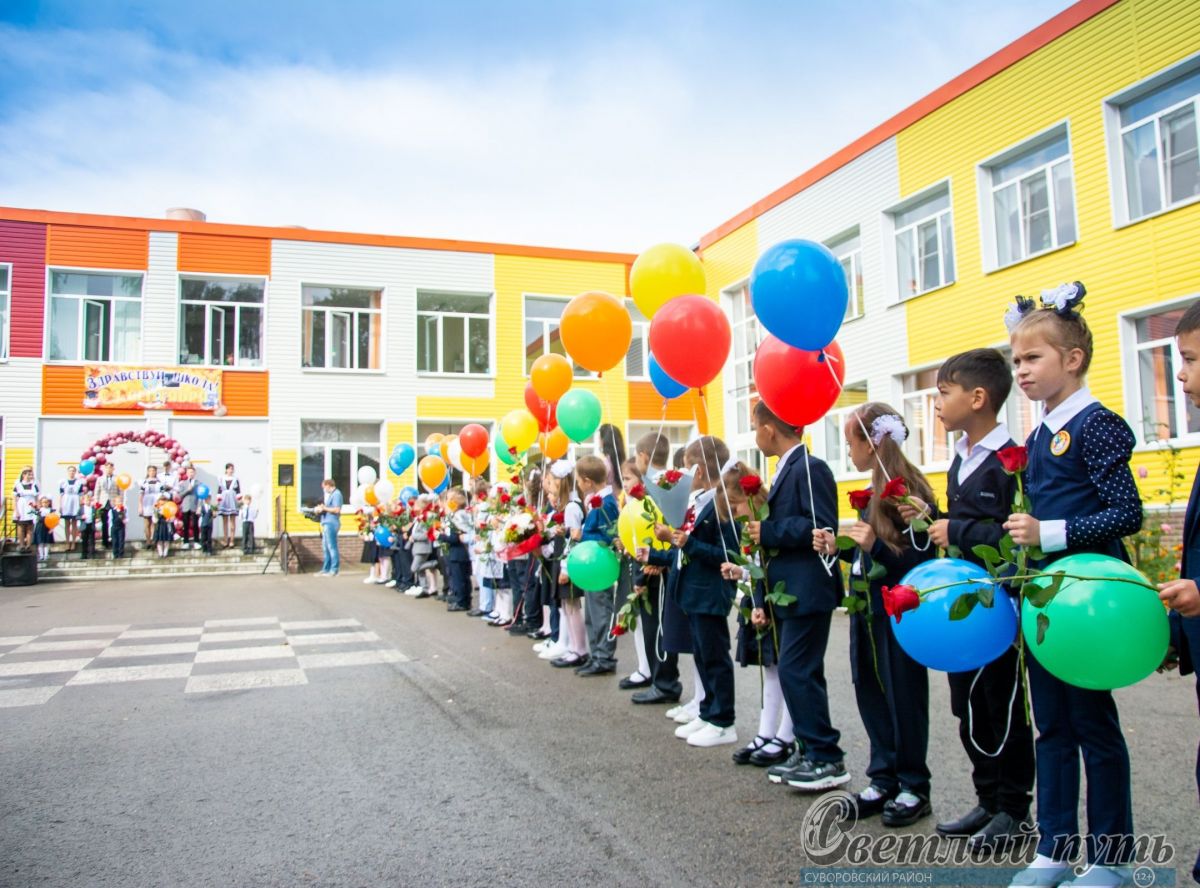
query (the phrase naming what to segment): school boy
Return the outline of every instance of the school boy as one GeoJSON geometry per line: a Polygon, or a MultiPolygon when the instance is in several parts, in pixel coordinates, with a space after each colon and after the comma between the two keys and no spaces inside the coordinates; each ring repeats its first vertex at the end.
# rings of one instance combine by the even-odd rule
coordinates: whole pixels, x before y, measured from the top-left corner
{"type": "MultiPolygon", "coordinates": [[[[575,467],[577,488],[587,510],[581,534],[581,541],[595,541],[609,547],[616,532],[619,507],[609,480],[608,466],[602,458],[589,455],[580,458],[575,467]]],[[[615,656],[616,642],[610,633],[615,603],[615,587],[586,595],[585,618],[591,656],[586,664],[576,668],[576,674],[583,676],[603,675],[615,672],[617,660],[615,656]]]]}
{"type": "Polygon", "coordinates": [[[445,544],[446,550],[448,611],[457,612],[469,610],[471,594],[470,573],[470,555],[466,544],[469,536],[467,503],[465,493],[461,490],[456,488],[448,492],[447,505],[457,504],[457,508],[452,512],[446,521],[438,542],[445,544]]]}

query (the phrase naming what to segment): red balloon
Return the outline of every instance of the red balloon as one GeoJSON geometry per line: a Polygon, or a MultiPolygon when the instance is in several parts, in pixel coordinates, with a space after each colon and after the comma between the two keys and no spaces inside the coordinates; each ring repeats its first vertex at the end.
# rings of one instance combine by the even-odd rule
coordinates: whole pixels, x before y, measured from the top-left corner
{"type": "Polygon", "coordinates": [[[549,432],[556,424],[556,405],[540,398],[531,383],[526,385],[525,394],[525,403],[531,415],[536,419],[540,433],[549,432]]]}
{"type": "Polygon", "coordinates": [[[469,423],[461,429],[458,439],[462,452],[473,459],[478,457],[487,451],[489,443],[489,434],[481,424],[469,423]]]}
{"type": "Polygon", "coordinates": [[[845,372],[845,360],[836,340],[820,352],[805,351],[793,348],[769,333],[757,349],[753,369],[755,384],[761,398],[769,409],[785,421],[796,426],[806,426],[822,418],[836,402],[841,393],[845,372]]]}
{"type": "Polygon", "coordinates": [[[675,381],[693,388],[703,387],[716,378],[721,371],[729,354],[732,336],[729,321],[717,304],[703,296],[688,295],[677,297],[664,304],[655,314],[649,327],[649,346],[659,365],[675,381]]]}

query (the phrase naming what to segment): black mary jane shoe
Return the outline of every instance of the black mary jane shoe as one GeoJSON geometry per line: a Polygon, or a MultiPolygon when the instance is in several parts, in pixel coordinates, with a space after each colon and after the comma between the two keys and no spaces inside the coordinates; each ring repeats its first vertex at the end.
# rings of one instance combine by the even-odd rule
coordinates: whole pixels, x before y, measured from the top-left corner
{"type": "Polygon", "coordinates": [[[887,791],[877,786],[873,786],[877,793],[881,793],[875,798],[866,798],[860,793],[856,794],[857,816],[859,820],[879,814],[885,811],[896,795],[896,791],[887,791]]]}
{"type": "Polygon", "coordinates": [[[751,742],[751,743],[734,751],[732,755],[733,762],[738,765],[744,765],[750,763],[752,755],[765,747],[770,742],[770,739],[756,735],[751,742]]]}
{"type": "Polygon", "coordinates": [[[791,755],[792,744],[775,739],[766,744],[760,749],[752,753],[749,759],[750,764],[759,767],[770,767],[783,762],[791,755]]]}
{"type": "Polygon", "coordinates": [[[913,804],[902,804],[894,799],[885,804],[881,820],[884,826],[897,828],[910,826],[919,820],[932,814],[932,806],[928,799],[917,797],[917,802],[913,804]]]}

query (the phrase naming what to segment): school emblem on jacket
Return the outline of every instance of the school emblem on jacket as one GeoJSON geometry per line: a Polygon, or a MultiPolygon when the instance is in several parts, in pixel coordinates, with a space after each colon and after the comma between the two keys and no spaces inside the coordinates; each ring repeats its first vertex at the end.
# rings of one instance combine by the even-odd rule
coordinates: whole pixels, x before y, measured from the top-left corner
{"type": "Polygon", "coordinates": [[[1065,430],[1060,430],[1052,439],[1050,445],[1050,451],[1053,456],[1061,456],[1067,452],[1071,444],[1071,438],[1070,433],[1065,430]]]}

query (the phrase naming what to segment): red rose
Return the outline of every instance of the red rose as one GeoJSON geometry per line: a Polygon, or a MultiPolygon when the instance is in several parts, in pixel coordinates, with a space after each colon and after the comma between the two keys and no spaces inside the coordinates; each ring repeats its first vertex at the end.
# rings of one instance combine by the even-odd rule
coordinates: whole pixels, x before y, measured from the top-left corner
{"type": "Polygon", "coordinates": [[[507,505],[511,500],[511,496],[509,494],[502,492],[499,496],[499,500],[501,504],[507,505]]]}
{"type": "Polygon", "coordinates": [[[1000,461],[1006,473],[1013,474],[1024,471],[1028,465],[1028,449],[1023,446],[1013,446],[996,451],[997,457],[1000,461]]]}
{"type": "Polygon", "coordinates": [[[477,493],[476,498],[480,501],[485,501],[487,497],[486,491],[480,491],[477,493]]]}
{"type": "Polygon", "coordinates": [[[848,497],[852,508],[860,512],[868,508],[872,497],[871,490],[856,490],[849,492],[848,497]]]}
{"type": "Polygon", "coordinates": [[[592,495],[588,501],[589,507],[594,509],[602,506],[603,500],[599,495],[592,495]]]}
{"type": "Polygon", "coordinates": [[[666,471],[664,474],[665,480],[672,484],[677,483],[682,479],[683,475],[681,471],[674,469],[666,471]]]}
{"type": "Polygon", "coordinates": [[[757,495],[761,492],[763,484],[762,479],[756,475],[747,475],[739,478],[739,483],[742,490],[749,498],[757,495]]]}
{"type": "Polygon", "coordinates": [[[920,598],[917,592],[913,587],[905,585],[897,585],[889,588],[885,586],[881,589],[885,612],[890,616],[895,617],[897,623],[900,622],[902,613],[917,608],[920,604],[920,598]]]}
{"type": "Polygon", "coordinates": [[[630,497],[640,500],[644,498],[646,494],[645,486],[641,483],[637,483],[630,488],[627,492],[630,497]]]}
{"type": "Polygon", "coordinates": [[[882,499],[887,499],[895,497],[904,497],[908,495],[908,491],[905,478],[898,476],[887,482],[881,495],[882,499]]]}
{"type": "Polygon", "coordinates": [[[516,499],[516,506],[521,507],[525,507],[527,503],[524,496],[521,496],[516,499]]]}
{"type": "Polygon", "coordinates": [[[743,553],[746,555],[751,555],[753,552],[753,547],[749,545],[743,546],[743,553]]]}
{"type": "Polygon", "coordinates": [[[436,538],[435,532],[431,528],[428,532],[427,537],[429,542],[434,542],[436,538]]]}
{"type": "Polygon", "coordinates": [[[555,524],[563,524],[565,520],[565,513],[562,511],[557,511],[552,514],[551,518],[551,522],[555,524]]]}
{"type": "Polygon", "coordinates": [[[619,624],[614,624],[613,628],[611,633],[614,637],[623,635],[627,631],[625,627],[619,624]]]}

